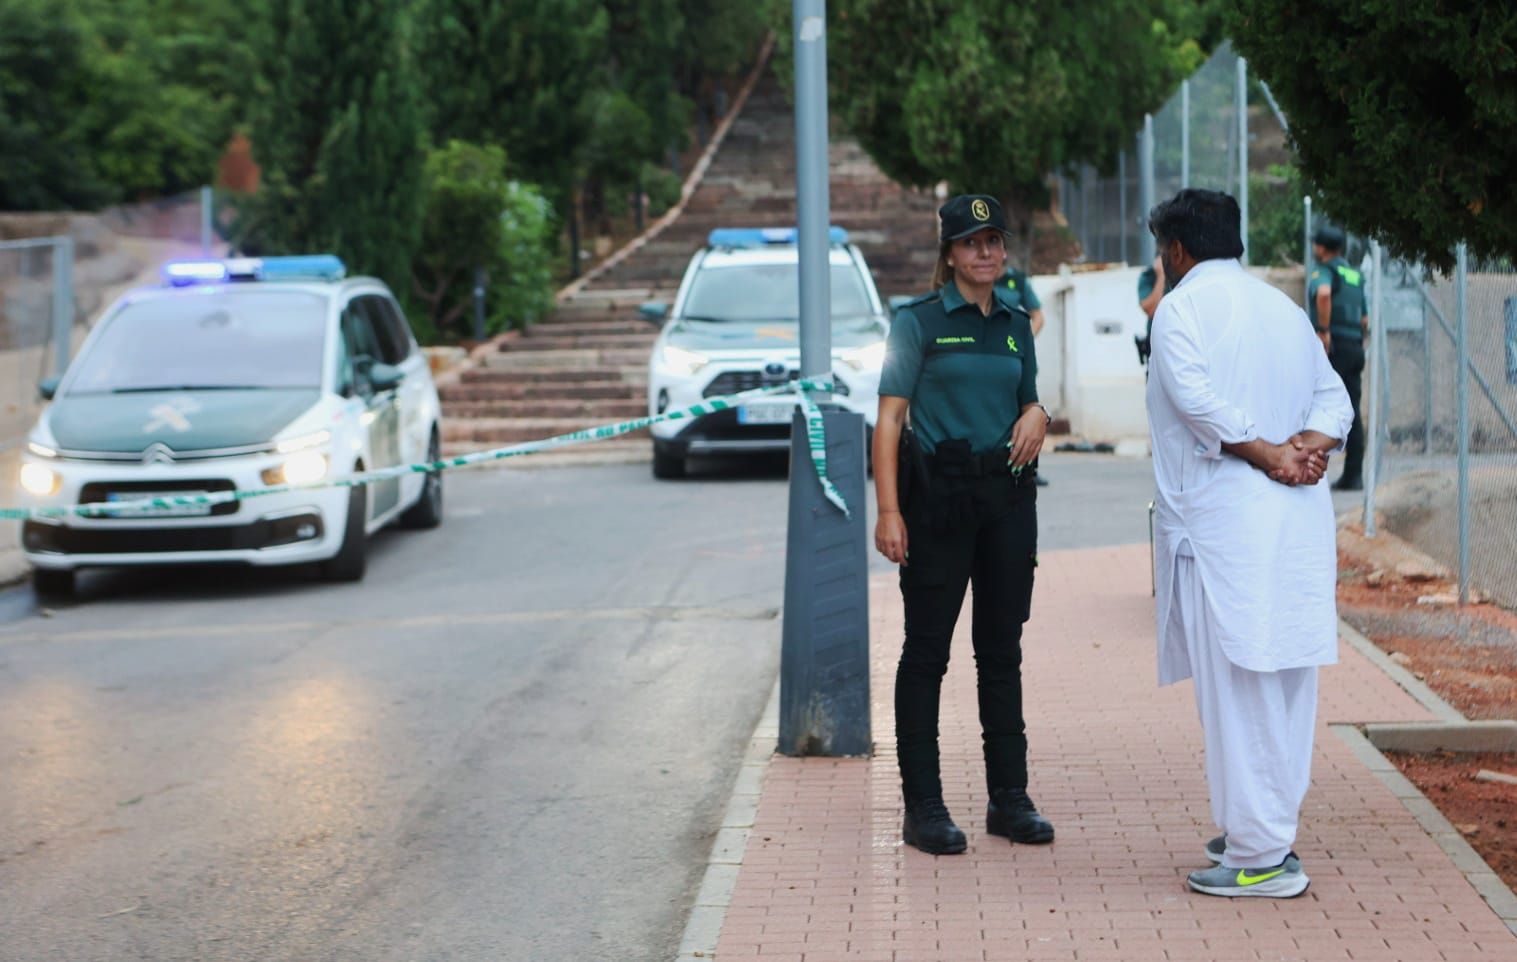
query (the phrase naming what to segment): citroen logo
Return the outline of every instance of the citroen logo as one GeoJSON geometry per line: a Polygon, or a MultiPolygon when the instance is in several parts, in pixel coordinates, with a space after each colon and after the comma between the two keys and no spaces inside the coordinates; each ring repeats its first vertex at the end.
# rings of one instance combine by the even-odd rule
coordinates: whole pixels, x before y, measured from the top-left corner
{"type": "Polygon", "coordinates": [[[173,450],[161,443],[154,443],[144,450],[142,457],[143,465],[164,464],[172,464],[175,460],[173,450]]]}
{"type": "Polygon", "coordinates": [[[775,379],[781,379],[786,375],[787,371],[786,365],[778,362],[770,362],[765,365],[764,372],[766,378],[775,379]]]}

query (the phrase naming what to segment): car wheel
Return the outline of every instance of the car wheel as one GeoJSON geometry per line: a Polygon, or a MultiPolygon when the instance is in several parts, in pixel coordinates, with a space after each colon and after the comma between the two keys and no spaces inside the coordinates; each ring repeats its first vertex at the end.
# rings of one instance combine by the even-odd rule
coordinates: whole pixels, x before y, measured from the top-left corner
{"type": "MultiPolygon", "coordinates": [[[[416,502],[402,514],[399,520],[401,527],[416,530],[437,528],[443,521],[443,480],[441,470],[426,473],[421,494],[416,502]]],[[[440,445],[437,432],[434,428],[429,444],[426,461],[435,463],[440,459],[440,445]]]]}
{"type": "Polygon", "coordinates": [[[59,598],[68,597],[74,594],[76,579],[74,570],[34,569],[32,573],[33,588],[36,595],[47,598],[59,598]]]}
{"type": "Polygon", "coordinates": [[[655,478],[662,479],[678,479],[686,477],[686,459],[682,457],[655,445],[653,453],[652,471],[655,478]]]}
{"type": "Polygon", "coordinates": [[[363,579],[366,568],[367,542],[366,522],[367,518],[367,486],[359,485],[350,489],[345,530],[339,550],[335,556],[322,563],[321,572],[324,579],[339,582],[355,582],[363,579]]]}

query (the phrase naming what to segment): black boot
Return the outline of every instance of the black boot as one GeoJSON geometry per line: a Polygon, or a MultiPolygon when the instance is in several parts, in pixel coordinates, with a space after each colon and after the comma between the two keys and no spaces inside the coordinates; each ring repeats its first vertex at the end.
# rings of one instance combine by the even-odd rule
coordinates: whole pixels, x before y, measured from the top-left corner
{"type": "Polygon", "coordinates": [[[1052,842],[1054,838],[1054,827],[1038,813],[1033,802],[1024,790],[1000,789],[994,793],[988,807],[987,816],[987,833],[1006,837],[1014,842],[1029,844],[1040,844],[1052,842]]]}
{"type": "Polygon", "coordinates": [[[964,852],[967,846],[966,837],[953,821],[942,799],[936,797],[914,802],[907,801],[903,829],[903,836],[906,843],[930,854],[958,854],[964,852]]]}

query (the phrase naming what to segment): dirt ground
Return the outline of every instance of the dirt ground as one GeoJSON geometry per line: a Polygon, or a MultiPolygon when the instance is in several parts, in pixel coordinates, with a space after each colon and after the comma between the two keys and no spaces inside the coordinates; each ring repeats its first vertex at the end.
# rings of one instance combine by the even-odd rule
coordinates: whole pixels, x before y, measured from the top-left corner
{"type": "Polygon", "coordinates": [[[1509,887],[1517,889],[1517,785],[1475,781],[1475,774],[1483,769],[1517,776],[1517,753],[1452,754],[1416,755],[1401,753],[1386,753],[1388,758],[1432,801],[1509,887]]]}

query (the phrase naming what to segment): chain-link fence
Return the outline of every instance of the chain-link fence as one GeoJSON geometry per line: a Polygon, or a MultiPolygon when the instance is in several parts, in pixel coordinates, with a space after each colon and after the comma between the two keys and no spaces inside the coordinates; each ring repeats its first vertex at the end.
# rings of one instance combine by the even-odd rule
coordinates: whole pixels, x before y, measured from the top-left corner
{"type": "Polygon", "coordinates": [[[65,236],[0,241],[0,452],[15,446],[22,439],[42,406],[37,386],[40,380],[59,372],[68,359],[67,342],[74,318],[72,275],[74,255],[73,240],[65,236]]]}
{"type": "Polygon", "coordinates": [[[1251,86],[1244,61],[1225,43],[1212,56],[1145,124],[1130,147],[1118,156],[1115,170],[1104,175],[1088,164],[1058,177],[1059,206],[1088,263],[1118,262],[1147,265],[1153,258],[1152,240],[1145,226],[1151,206],[1187,186],[1221,190],[1236,196],[1243,210],[1243,236],[1249,237],[1247,174],[1250,161],[1250,141],[1260,139],[1284,145],[1283,126],[1269,107],[1263,90],[1251,86]],[[1257,94],[1260,103],[1249,109],[1250,93],[1257,94]]]}

